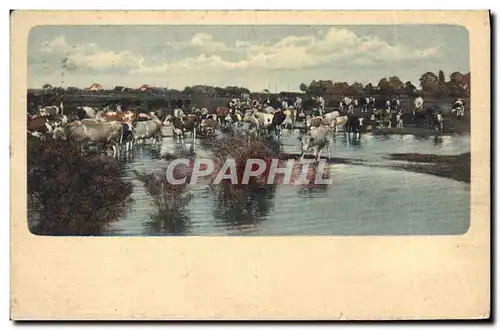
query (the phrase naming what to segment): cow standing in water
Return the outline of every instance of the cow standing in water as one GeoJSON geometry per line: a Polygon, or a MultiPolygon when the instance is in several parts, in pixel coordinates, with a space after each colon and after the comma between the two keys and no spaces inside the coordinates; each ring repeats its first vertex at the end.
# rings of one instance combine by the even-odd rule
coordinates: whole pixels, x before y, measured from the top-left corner
{"type": "Polygon", "coordinates": [[[325,101],[323,97],[321,96],[320,95],[317,99],[317,103],[319,111],[320,116],[322,116],[324,112],[325,108],[325,101]]]}
{"type": "Polygon", "coordinates": [[[400,103],[399,96],[398,98],[397,96],[392,99],[390,104],[390,108],[392,112],[397,113],[399,110],[400,103]]]}
{"type": "Polygon", "coordinates": [[[373,97],[365,97],[360,100],[361,104],[361,112],[369,112],[369,110],[371,110],[373,111],[375,107],[375,98],[373,97]]]}
{"type": "Polygon", "coordinates": [[[354,100],[348,97],[343,97],[339,104],[340,112],[343,112],[346,107],[347,109],[347,113],[349,114],[353,114],[354,108],[355,103],[354,100]]]}
{"type": "Polygon", "coordinates": [[[330,132],[328,127],[324,125],[320,125],[320,126],[313,130],[311,130],[299,137],[298,138],[301,143],[301,153],[300,160],[302,161],[306,153],[312,149],[314,149],[314,156],[318,162],[321,157],[321,153],[325,147],[328,153],[328,159],[332,158],[331,157],[329,134],[330,132]]]}
{"type": "Polygon", "coordinates": [[[345,125],[345,128],[347,132],[348,137],[350,137],[350,134],[353,133],[353,138],[356,138],[359,133],[359,137],[361,137],[362,130],[364,127],[365,122],[363,117],[359,117],[355,115],[348,115],[347,121],[345,125]]]}
{"type": "Polygon", "coordinates": [[[415,115],[419,112],[422,112],[423,110],[424,101],[422,97],[416,97],[413,103],[413,115],[415,115]]]}
{"type": "Polygon", "coordinates": [[[465,112],[465,102],[461,99],[456,99],[452,104],[452,106],[451,113],[457,115],[455,116],[459,119],[464,116],[465,112]]]}
{"type": "Polygon", "coordinates": [[[192,142],[193,150],[195,149],[196,133],[196,129],[198,125],[199,119],[196,115],[189,114],[181,118],[179,118],[168,115],[165,120],[163,124],[165,126],[169,124],[173,125],[173,130],[174,134],[177,138],[178,143],[182,141],[182,144],[184,144],[184,138],[185,132],[190,132],[192,138],[192,142]]]}

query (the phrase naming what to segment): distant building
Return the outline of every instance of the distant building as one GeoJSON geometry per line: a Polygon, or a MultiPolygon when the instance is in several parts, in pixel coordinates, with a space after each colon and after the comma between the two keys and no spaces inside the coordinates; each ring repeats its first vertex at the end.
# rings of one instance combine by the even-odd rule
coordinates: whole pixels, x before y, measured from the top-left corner
{"type": "Polygon", "coordinates": [[[113,91],[118,92],[128,91],[126,90],[129,88],[122,86],[115,86],[113,90],[113,91]]]}
{"type": "Polygon", "coordinates": [[[148,91],[152,90],[152,87],[149,85],[145,84],[138,88],[141,91],[148,91]]]}
{"type": "Polygon", "coordinates": [[[88,88],[88,90],[93,91],[100,91],[104,90],[103,86],[99,84],[95,83],[91,85],[88,88]]]}

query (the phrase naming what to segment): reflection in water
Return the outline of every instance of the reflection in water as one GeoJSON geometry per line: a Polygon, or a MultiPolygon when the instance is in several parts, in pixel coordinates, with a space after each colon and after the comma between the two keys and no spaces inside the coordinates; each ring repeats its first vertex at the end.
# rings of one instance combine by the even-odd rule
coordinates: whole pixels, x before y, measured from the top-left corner
{"type": "Polygon", "coordinates": [[[435,146],[441,145],[443,143],[443,139],[442,136],[435,135],[433,141],[435,146]]]}
{"type": "Polygon", "coordinates": [[[265,218],[273,208],[277,185],[243,185],[235,189],[229,185],[225,184],[220,184],[212,188],[218,190],[218,195],[215,200],[215,205],[213,213],[215,218],[223,220],[228,225],[232,227],[244,225],[256,224],[265,218]]]}
{"type": "MultiPolygon", "coordinates": [[[[328,166],[322,167],[315,164],[309,168],[309,170],[305,178],[309,182],[304,184],[300,184],[298,192],[299,196],[309,198],[311,197],[311,194],[318,194],[316,193],[325,194],[330,186],[330,184],[324,181],[331,179],[328,166]],[[322,171],[322,175],[318,176],[318,170],[322,171]]],[[[300,175],[300,171],[298,174],[295,170],[292,176],[300,175]]]]}
{"type": "MultiPolygon", "coordinates": [[[[166,169],[156,173],[146,174],[135,171],[138,180],[143,183],[147,193],[151,196],[153,206],[155,207],[155,211],[149,214],[149,221],[144,221],[144,227],[146,235],[156,235],[183,234],[188,228],[190,221],[186,210],[193,197],[192,193],[186,190],[188,180],[183,184],[173,184],[169,182],[164,174],[167,170],[166,169]]],[[[173,174],[175,179],[180,179],[184,177],[185,172],[182,171],[181,167],[177,167],[173,174]]]]}
{"type": "Polygon", "coordinates": [[[99,208],[95,206],[90,212],[83,212],[81,208],[77,205],[72,206],[52,204],[57,209],[47,208],[45,209],[38,207],[36,202],[30,203],[28,213],[28,217],[32,219],[29,226],[32,233],[39,235],[66,236],[97,236],[107,234],[112,223],[123,217],[128,208],[127,205],[131,200],[126,200],[113,205],[99,208]]]}
{"type": "MultiPolygon", "coordinates": [[[[369,164],[385,165],[393,162],[384,158],[391,153],[422,153],[442,155],[459,154],[471,150],[469,137],[432,136],[416,138],[410,135],[377,135],[365,134],[353,144],[340,132],[331,147],[334,159],[327,174],[334,180],[332,184],[285,185],[252,187],[243,188],[237,197],[227,198],[229,193],[223,191],[224,185],[216,185],[213,192],[207,184],[189,185],[177,195],[187,203],[180,203],[173,195],[154,199],[143,182],[136,179],[135,170],[153,173],[166,166],[169,152],[173,157],[183,157],[182,148],[170,137],[163,139],[161,147],[148,145],[136,148],[129,158],[122,157],[120,168],[112,168],[112,173],[119,174],[122,167],[127,170],[119,177],[132,184],[133,201],[120,203],[112,202],[94,215],[81,203],[77,203],[71,210],[61,211],[56,208],[51,208],[52,216],[42,214],[43,208],[37,207],[38,212],[29,212],[30,228],[33,232],[58,235],[247,235],[405,235],[461,234],[466,231],[469,221],[469,186],[459,182],[427,175],[365,166],[341,165],[340,159],[363,160],[369,164]],[[78,213],[81,219],[72,221],[78,213]],[[167,200],[170,206],[162,208],[167,200]]],[[[298,131],[283,136],[284,152],[291,154],[300,154],[297,138],[298,131]]],[[[205,158],[209,153],[200,137],[197,143],[196,158],[205,158]]],[[[83,179],[91,181],[101,177],[93,171],[83,179]]],[[[60,185],[48,185],[56,191],[60,190],[60,185]]],[[[78,178],[73,170],[68,178],[78,178]]],[[[73,205],[73,201],[66,200],[63,204],[73,205]]],[[[57,175],[52,174],[52,179],[57,179],[57,175]]],[[[78,164],[75,168],[84,168],[78,164]]]]}

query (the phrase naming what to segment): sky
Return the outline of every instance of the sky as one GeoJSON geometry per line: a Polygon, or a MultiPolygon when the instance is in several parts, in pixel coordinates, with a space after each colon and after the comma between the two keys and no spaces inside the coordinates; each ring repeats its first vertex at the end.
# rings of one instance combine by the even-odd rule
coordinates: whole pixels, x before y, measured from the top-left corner
{"type": "Polygon", "coordinates": [[[118,85],[137,88],[143,84],[159,87],[182,89],[186,86],[196,85],[227,86],[241,86],[256,92],[266,89],[281,91],[298,91],[301,83],[309,84],[312,80],[328,80],[377,84],[381,78],[396,75],[404,82],[409,80],[418,86],[418,80],[424,72],[443,70],[447,78],[453,72],[469,73],[469,32],[463,27],[455,25],[361,25],[339,26],[301,25],[221,26],[189,25],[89,26],[36,26],[30,32],[28,43],[28,88],[41,88],[46,82],[56,87],[61,85],[61,63],[67,57],[63,86],[85,88],[96,82],[108,90],[118,85]]]}

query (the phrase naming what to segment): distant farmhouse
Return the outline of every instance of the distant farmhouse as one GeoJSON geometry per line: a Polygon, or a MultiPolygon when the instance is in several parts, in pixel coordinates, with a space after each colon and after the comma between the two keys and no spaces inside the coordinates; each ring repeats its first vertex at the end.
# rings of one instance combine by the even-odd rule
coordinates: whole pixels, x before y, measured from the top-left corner
{"type": "Polygon", "coordinates": [[[88,88],[89,91],[100,91],[104,90],[103,86],[99,84],[95,83],[91,85],[88,88]]]}
{"type": "Polygon", "coordinates": [[[141,86],[138,89],[141,91],[151,91],[153,88],[149,85],[145,84],[141,86]]]}

